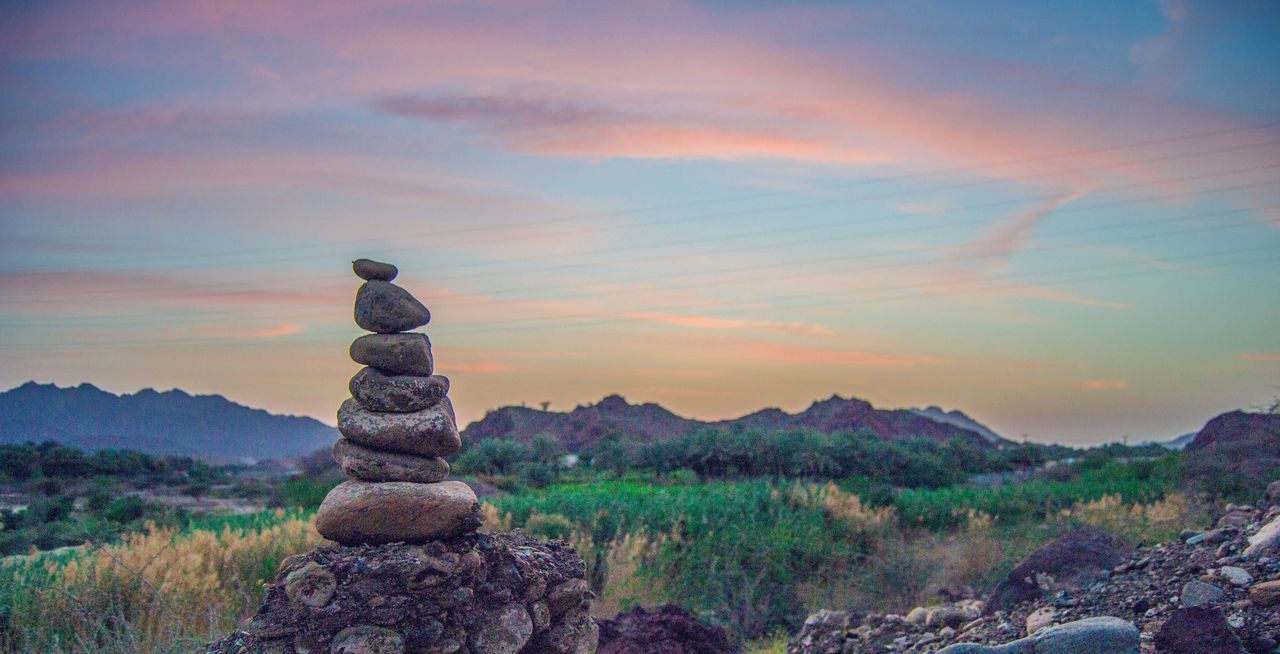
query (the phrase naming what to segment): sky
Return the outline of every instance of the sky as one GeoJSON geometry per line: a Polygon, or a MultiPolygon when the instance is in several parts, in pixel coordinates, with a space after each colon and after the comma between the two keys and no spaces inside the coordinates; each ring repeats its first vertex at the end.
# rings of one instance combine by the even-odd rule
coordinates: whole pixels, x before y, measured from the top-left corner
{"type": "Polygon", "coordinates": [[[704,420],[734,417],[771,405],[795,412],[833,394],[863,398],[880,407],[957,407],[1008,437],[1079,444],[1169,438],[1196,430],[1220,411],[1267,405],[1280,391],[1280,5],[1273,2],[722,2],[214,2],[5,2],[0,23],[0,385],[89,382],[115,392],[177,387],[332,423],[351,374],[353,258],[395,262],[400,282],[433,310],[429,333],[463,425],[499,405],[547,402],[561,411],[616,393],[704,420]]]}

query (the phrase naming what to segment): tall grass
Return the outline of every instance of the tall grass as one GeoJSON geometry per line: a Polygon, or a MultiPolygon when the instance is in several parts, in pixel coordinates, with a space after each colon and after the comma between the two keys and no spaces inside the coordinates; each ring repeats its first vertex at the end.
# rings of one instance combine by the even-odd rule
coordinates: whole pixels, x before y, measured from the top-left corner
{"type": "Polygon", "coordinates": [[[186,532],[154,526],[143,532],[126,535],[118,543],[95,546],[63,556],[38,556],[6,561],[0,568],[0,602],[8,616],[8,628],[0,637],[0,643],[7,652],[89,653],[106,652],[186,653],[232,630],[239,621],[249,616],[261,599],[261,587],[285,557],[308,550],[322,542],[310,519],[278,511],[271,514],[225,519],[220,529],[197,529],[186,532]]]}

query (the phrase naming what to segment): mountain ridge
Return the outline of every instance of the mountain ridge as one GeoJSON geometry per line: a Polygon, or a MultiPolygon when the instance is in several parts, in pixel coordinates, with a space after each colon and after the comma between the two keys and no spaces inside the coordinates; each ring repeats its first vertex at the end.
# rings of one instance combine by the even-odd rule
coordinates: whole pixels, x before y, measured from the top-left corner
{"type": "Polygon", "coordinates": [[[593,445],[611,434],[623,435],[650,442],[678,438],[695,429],[706,428],[730,431],[749,429],[772,431],[812,429],[829,433],[848,430],[865,430],[889,440],[918,436],[935,440],[963,439],[981,447],[989,447],[1009,442],[975,421],[963,416],[983,431],[936,419],[909,409],[878,409],[864,400],[836,396],[812,402],[804,411],[793,414],[776,407],[767,407],[731,420],[705,421],[682,417],[655,403],[631,404],[618,394],[610,394],[594,405],[581,405],[569,411],[545,411],[526,407],[510,406],[493,409],[463,430],[464,442],[472,443],[491,438],[529,442],[541,434],[556,437],[568,449],[575,452],[593,445]]]}
{"type": "Polygon", "coordinates": [[[220,395],[193,395],[178,388],[162,392],[148,387],[135,393],[114,394],[87,383],[64,387],[30,381],[0,394],[0,444],[51,440],[88,450],[111,449],[132,449],[150,454],[187,456],[221,462],[244,461],[301,456],[329,446],[337,439],[337,430],[310,417],[273,414],[232,401],[220,395]]]}

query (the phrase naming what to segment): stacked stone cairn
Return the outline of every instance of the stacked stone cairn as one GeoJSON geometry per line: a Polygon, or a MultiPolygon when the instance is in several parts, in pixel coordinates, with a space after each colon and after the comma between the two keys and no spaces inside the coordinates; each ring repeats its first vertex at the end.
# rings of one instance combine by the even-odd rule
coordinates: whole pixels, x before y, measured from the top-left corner
{"type": "Polygon", "coordinates": [[[351,359],[366,366],[349,381],[350,396],[338,410],[338,427],[343,437],[333,445],[333,457],[351,479],[331,490],[316,514],[319,534],[344,545],[419,542],[456,536],[476,530],[483,521],[473,490],[461,481],[446,481],[451,468],[443,457],[454,455],[462,446],[454,411],[448,396],[450,381],[435,373],[430,341],[425,333],[409,331],[427,325],[431,312],[410,293],[392,283],[398,272],[394,265],[362,259],[353,262],[354,273],[365,281],[356,294],[354,313],[357,326],[374,333],[357,338],[350,347],[351,359]]]}
{"type": "Polygon", "coordinates": [[[353,263],[356,274],[367,282],[357,291],[355,321],[370,333],[351,344],[351,358],[365,366],[350,382],[351,395],[338,412],[341,439],[333,446],[334,457],[350,478],[327,495],[317,515],[317,530],[333,543],[285,559],[265,591],[260,608],[242,628],[207,647],[206,654],[594,654],[599,630],[589,613],[590,591],[582,558],[564,541],[538,541],[521,532],[478,533],[482,520],[474,492],[463,482],[446,480],[450,469],[444,458],[457,452],[461,444],[446,378],[434,374],[431,346],[425,334],[409,331],[428,324],[430,312],[407,292],[391,283],[398,271],[394,266],[362,259],[353,263]]]}

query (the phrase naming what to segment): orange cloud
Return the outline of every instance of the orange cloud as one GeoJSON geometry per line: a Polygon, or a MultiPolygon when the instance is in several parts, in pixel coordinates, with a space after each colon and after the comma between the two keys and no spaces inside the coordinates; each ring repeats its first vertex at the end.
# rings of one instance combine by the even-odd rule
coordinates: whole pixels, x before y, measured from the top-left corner
{"type": "Polygon", "coordinates": [[[303,332],[303,326],[295,323],[281,322],[262,327],[202,327],[195,330],[200,335],[218,338],[251,339],[263,339],[285,337],[303,332]]]}
{"type": "Polygon", "coordinates": [[[1082,383],[1082,387],[1088,390],[1118,390],[1127,389],[1129,385],[1128,381],[1110,380],[1088,380],[1082,383]]]}
{"type": "Polygon", "coordinates": [[[1280,361],[1280,353],[1241,353],[1239,358],[1244,361],[1257,362],[1275,362],[1280,361]]]}
{"type": "Polygon", "coordinates": [[[735,319],[702,315],[690,315],[648,311],[618,313],[616,317],[624,319],[711,330],[733,330],[753,328],[805,336],[833,335],[833,331],[824,325],[815,323],[786,322],[746,319],[735,319]]]}

